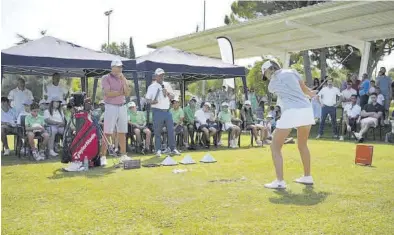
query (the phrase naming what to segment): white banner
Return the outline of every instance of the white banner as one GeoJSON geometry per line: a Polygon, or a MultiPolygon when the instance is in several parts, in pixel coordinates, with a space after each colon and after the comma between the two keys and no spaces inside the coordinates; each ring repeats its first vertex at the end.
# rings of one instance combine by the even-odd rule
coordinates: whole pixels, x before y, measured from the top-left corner
{"type": "MultiPolygon", "coordinates": [[[[227,63],[234,64],[234,57],[233,48],[230,39],[221,36],[217,38],[220,51],[222,60],[227,63]]],[[[235,88],[234,79],[235,78],[230,78],[228,79],[224,79],[223,82],[223,86],[230,87],[234,89],[235,88]]]]}

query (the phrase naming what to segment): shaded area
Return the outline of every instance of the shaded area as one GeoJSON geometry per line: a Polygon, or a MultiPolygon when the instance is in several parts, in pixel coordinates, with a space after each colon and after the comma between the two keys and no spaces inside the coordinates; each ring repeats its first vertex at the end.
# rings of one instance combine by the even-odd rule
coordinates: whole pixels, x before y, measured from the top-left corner
{"type": "Polygon", "coordinates": [[[305,186],[304,190],[303,188],[303,193],[299,194],[294,193],[290,190],[278,190],[274,192],[280,196],[280,197],[274,197],[269,198],[269,202],[276,204],[294,205],[309,206],[316,205],[320,203],[324,202],[330,193],[322,191],[318,192],[315,192],[313,186],[305,186]]]}

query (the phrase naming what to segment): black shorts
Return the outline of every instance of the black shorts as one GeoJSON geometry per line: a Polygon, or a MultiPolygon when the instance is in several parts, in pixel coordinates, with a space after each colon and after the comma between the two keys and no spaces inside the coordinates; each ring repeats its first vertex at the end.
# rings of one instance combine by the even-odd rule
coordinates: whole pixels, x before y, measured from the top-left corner
{"type": "Polygon", "coordinates": [[[203,128],[205,128],[209,129],[209,126],[205,124],[204,125],[200,125],[197,130],[201,132],[203,128]]]}
{"type": "Polygon", "coordinates": [[[39,137],[43,137],[43,134],[48,133],[47,131],[41,132],[35,132],[29,131],[25,133],[27,134],[26,135],[30,133],[33,133],[35,138],[39,137]]]}
{"type": "Polygon", "coordinates": [[[18,134],[18,129],[17,127],[13,127],[8,125],[2,125],[1,127],[5,129],[5,134],[8,135],[14,135],[18,134]]]}

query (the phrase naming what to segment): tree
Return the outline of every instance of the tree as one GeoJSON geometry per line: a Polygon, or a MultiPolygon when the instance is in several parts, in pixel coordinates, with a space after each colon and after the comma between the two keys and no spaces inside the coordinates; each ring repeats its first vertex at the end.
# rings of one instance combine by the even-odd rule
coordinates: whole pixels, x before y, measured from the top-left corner
{"type": "Polygon", "coordinates": [[[119,43],[113,42],[108,46],[106,43],[102,44],[101,49],[101,51],[112,54],[118,55],[122,57],[133,59],[135,59],[135,54],[132,37],[130,37],[129,41],[129,45],[128,45],[124,42],[119,43]]]}
{"type": "Polygon", "coordinates": [[[127,58],[134,59],[136,58],[135,53],[134,45],[133,44],[133,40],[131,36],[129,39],[129,57],[127,58]]]}

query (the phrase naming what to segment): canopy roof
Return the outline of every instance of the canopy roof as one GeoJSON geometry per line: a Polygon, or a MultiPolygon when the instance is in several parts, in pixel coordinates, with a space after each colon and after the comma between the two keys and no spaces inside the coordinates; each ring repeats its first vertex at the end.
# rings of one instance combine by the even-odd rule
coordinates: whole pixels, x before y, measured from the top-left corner
{"type": "Polygon", "coordinates": [[[153,73],[157,68],[161,68],[165,70],[166,74],[170,80],[188,80],[205,79],[224,78],[245,77],[245,68],[241,66],[238,66],[226,63],[219,59],[211,58],[190,53],[168,46],[156,50],[144,56],[137,58],[137,68],[139,72],[148,72],[153,73]]]}
{"type": "Polygon", "coordinates": [[[80,77],[87,76],[98,76],[109,72],[111,61],[115,59],[121,59],[123,63],[125,73],[130,73],[136,70],[136,61],[110,54],[96,51],[82,47],[72,43],[49,36],[45,36],[41,38],[3,50],[1,54],[3,73],[7,73],[33,75],[52,75],[55,71],[65,76],[76,76],[80,77]]]}
{"type": "Polygon", "coordinates": [[[361,49],[364,42],[394,37],[394,1],[332,1],[263,17],[243,23],[212,29],[151,44],[147,47],[154,48],[166,46],[172,46],[183,50],[207,56],[221,58],[216,37],[225,36],[231,39],[237,59],[266,55],[277,55],[281,56],[285,53],[340,45],[349,44],[361,49]]]}

